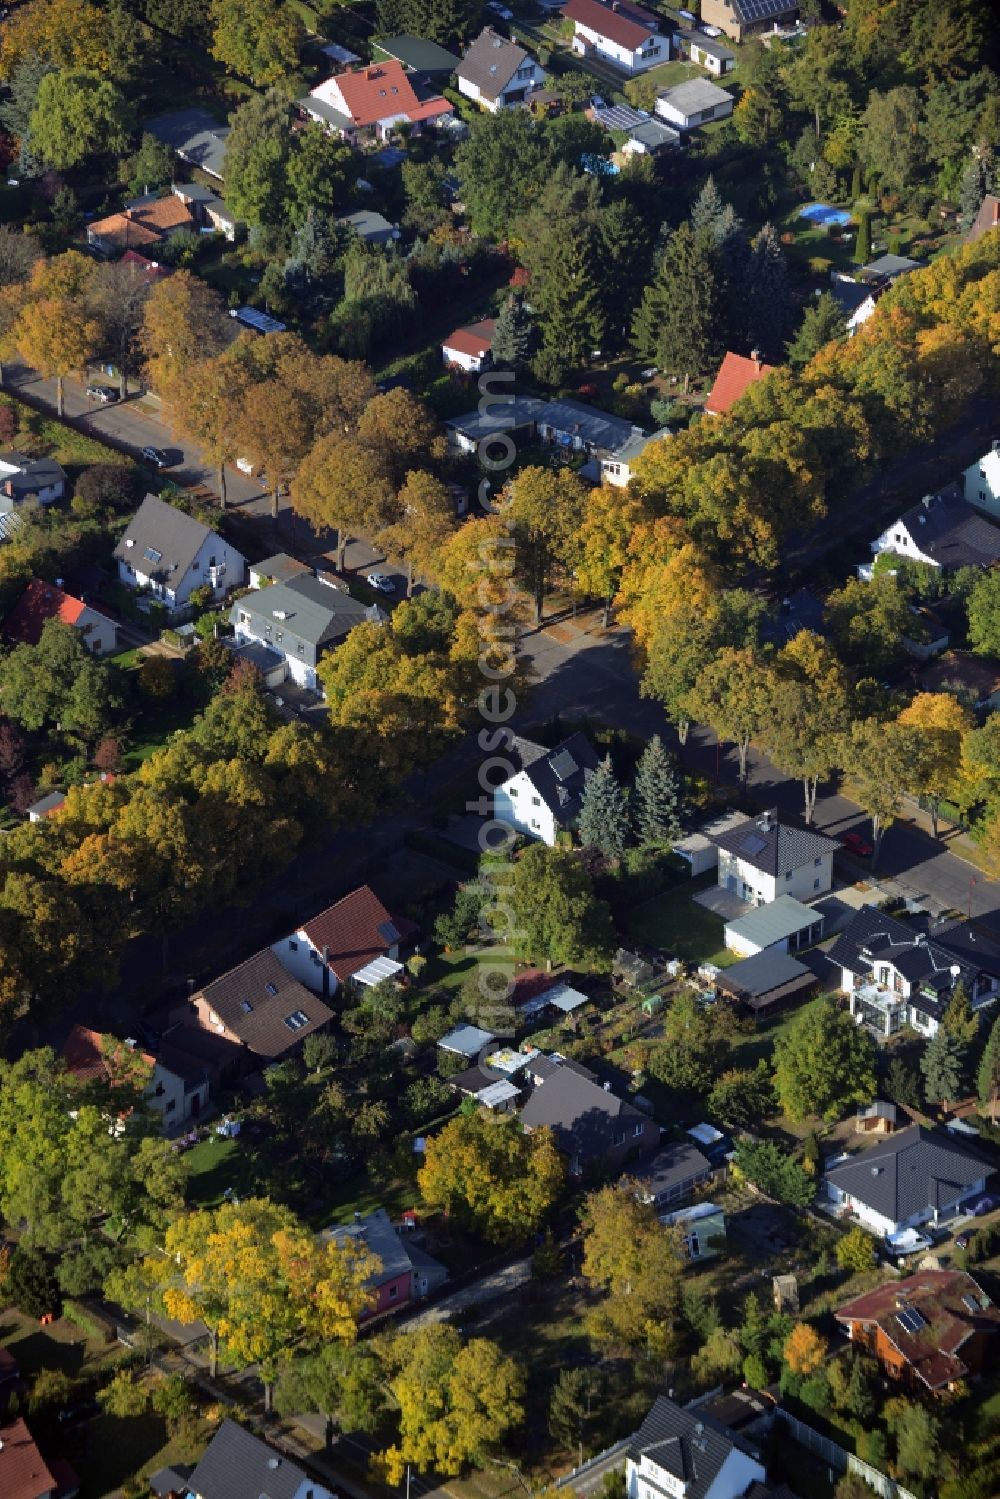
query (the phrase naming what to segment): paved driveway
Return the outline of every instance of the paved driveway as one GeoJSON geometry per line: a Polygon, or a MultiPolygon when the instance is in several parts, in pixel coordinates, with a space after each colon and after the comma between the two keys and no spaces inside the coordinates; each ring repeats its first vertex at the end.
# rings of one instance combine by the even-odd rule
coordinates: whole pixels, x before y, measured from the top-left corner
{"type": "Polygon", "coordinates": [[[472,1285],[452,1294],[401,1323],[401,1331],[412,1331],[422,1326],[443,1322],[455,1313],[475,1305],[480,1305],[512,1294],[531,1279],[531,1258],[526,1258],[504,1267],[484,1277],[472,1285]]]}

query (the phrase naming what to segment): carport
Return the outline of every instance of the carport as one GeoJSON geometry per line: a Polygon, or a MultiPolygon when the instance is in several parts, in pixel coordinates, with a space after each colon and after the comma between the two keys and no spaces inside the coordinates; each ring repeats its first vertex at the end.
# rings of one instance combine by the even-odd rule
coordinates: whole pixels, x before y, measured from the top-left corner
{"type": "Polygon", "coordinates": [[[758,1016],[769,1014],[783,1002],[804,996],[815,988],[818,982],[815,973],[780,948],[772,947],[743,960],[720,972],[715,982],[717,991],[748,1007],[758,1016]]]}

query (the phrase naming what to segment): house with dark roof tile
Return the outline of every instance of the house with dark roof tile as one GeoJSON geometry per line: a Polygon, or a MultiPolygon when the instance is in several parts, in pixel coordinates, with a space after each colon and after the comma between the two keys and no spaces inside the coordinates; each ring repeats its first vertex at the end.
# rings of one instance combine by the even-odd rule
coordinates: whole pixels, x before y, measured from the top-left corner
{"type": "Polygon", "coordinates": [[[611,65],[627,75],[635,75],[670,59],[670,36],[661,32],[659,18],[629,0],[614,0],[610,5],[601,0],[569,0],[562,6],[561,15],[574,23],[572,50],[582,58],[594,57],[611,65]]]}
{"type": "Polygon", "coordinates": [[[929,928],[925,923],[904,922],[871,906],[863,906],[840,933],[829,952],[830,961],[841,969],[841,987],[848,996],[851,1015],[884,1040],[908,1026],[930,1039],[935,1033],[957,983],[961,982],[975,1012],[994,1005],[1000,996],[1000,941],[977,922],[959,920],[929,928]]]}
{"type": "Polygon", "coordinates": [[[528,1064],[536,1085],[519,1114],[522,1127],[529,1131],[540,1128],[551,1128],[559,1149],[567,1158],[571,1175],[579,1175],[596,1165],[613,1170],[622,1168],[631,1159],[647,1155],[659,1147],[661,1131],[656,1122],[592,1078],[553,1057],[542,1060],[557,1061],[554,1067],[542,1067],[532,1059],[528,1064]]]}
{"type": "Polygon", "coordinates": [[[963,1269],[929,1270],[875,1288],[835,1310],[834,1314],[852,1343],[872,1353],[889,1376],[918,1394],[945,1395],[960,1382],[993,1366],[997,1354],[1000,1312],[982,1286],[963,1269]]]}
{"type": "Polygon", "coordinates": [[[683,1408],[665,1396],[659,1396],[629,1446],[626,1464],[626,1499],[714,1499],[743,1499],[753,1485],[766,1483],[766,1472],[759,1449],[699,1408],[683,1408]]]}
{"type": "Polygon", "coordinates": [[[362,1319],[397,1311],[416,1300],[424,1299],[448,1278],[447,1268],[424,1251],[414,1242],[412,1230],[398,1230],[382,1207],[364,1215],[358,1214],[352,1224],[328,1228],[321,1236],[324,1240],[340,1244],[350,1240],[360,1241],[379,1261],[378,1268],[369,1278],[365,1286],[371,1297],[371,1304],[362,1319]]]}
{"type": "Polygon", "coordinates": [[[586,785],[599,765],[598,756],[584,734],[576,732],[552,750],[517,735],[509,752],[520,768],[494,792],[494,817],[519,832],[555,847],[558,832],[572,827],[578,818],[586,785]]]}
{"type": "Polygon", "coordinates": [[[366,605],[353,597],[346,587],[333,577],[319,577],[309,573],[274,583],[244,595],[234,602],[229,613],[229,621],[239,644],[255,643],[270,650],[284,663],[280,678],[289,678],[299,686],[311,691],[317,690],[319,683],[316,668],[323,655],[344,640],[356,625],[367,622],[381,624],[386,617],[377,605],[366,605]]]}
{"type": "Polygon", "coordinates": [[[879,1140],[860,1152],[832,1162],[823,1175],[823,1184],[829,1202],[874,1234],[886,1238],[952,1216],[964,1202],[982,1193],[995,1167],[980,1152],[950,1133],[916,1125],[879,1140]]]}
{"type": "Polygon", "coordinates": [[[227,1417],[222,1423],[193,1471],[161,1470],[152,1481],[158,1494],[166,1495],[176,1488],[177,1493],[203,1499],[256,1499],[257,1495],[273,1499],[336,1499],[331,1490],[312,1477],[298,1463],[227,1417]]]}
{"type": "Polygon", "coordinates": [[[272,950],[288,972],[302,984],[329,999],[347,982],[364,985],[400,975],[404,971],[399,951],[416,936],[417,928],[411,920],[390,913],[368,885],[363,885],[322,911],[294,932],[275,943],[272,950]]]}
{"type": "MultiPolygon", "coordinates": [[[[962,567],[992,568],[1000,562],[1000,528],[965,501],[961,484],[955,483],[939,493],[925,496],[920,503],[904,513],[869,544],[874,557],[887,553],[943,571],[953,571],[962,567]]],[[[857,570],[862,578],[871,578],[872,564],[865,564],[857,570]]]]}
{"type": "Polygon", "coordinates": [[[152,494],[147,494],[112,554],[118,564],[120,581],[132,591],[145,594],[171,611],[186,609],[193,591],[208,586],[215,601],[243,583],[246,565],[244,556],[227,539],[192,516],[152,494]]]}
{"type": "Polygon", "coordinates": [[[832,884],[832,863],[837,844],[834,840],[809,828],[781,821],[775,808],[713,835],[713,841],[719,849],[717,884],[740,899],[756,906],[767,905],[782,896],[805,902],[829,891],[832,884]]]}
{"type": "Polygon", "coordinates": [[[522,104],[531,90],[543,87],[546,81],[546,74],[524,47],[508,39],[487,26],[471,44],[458,67],[456,75],[459,92],[492,113],[522,104]]]}

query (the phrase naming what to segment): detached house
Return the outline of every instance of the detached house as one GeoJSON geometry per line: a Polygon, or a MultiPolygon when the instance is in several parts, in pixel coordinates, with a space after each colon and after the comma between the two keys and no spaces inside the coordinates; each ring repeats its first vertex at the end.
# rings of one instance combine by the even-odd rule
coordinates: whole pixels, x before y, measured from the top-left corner
{"type": "Polygon", "coordinates": [[[560,13],[574,24],[572,50],[582,57],[595,56],[631,76],[670,59],[670,37],[660,33],[660,19],[629,0],[614,0],[610,5],[598,0],[567,0],[560,13]]]}
{"type": "Polygon", "coordinates": [[[446,1267],[413,1243],[409,1232],[399,1232],[383,1207],[371,1213],[356,1216],[355,1222],[345,1226],[335,1226],[325,1231],[321,1238],[338,1244],[350,1240],[360,1240],[380,1262],[379,1269],[372,1274],[365,1286],[373,1299],[370,1307],[360,1320],[398,1310],[416,1300],[425,1298],[449,1277],[446,1267]]]}
{"type": "Polygon", "coordinates": [[[141,250],[161,245],[177,229],[194,229],[195,221],[186,203],[180,198],[172,194],[165,197],[141,198],[128,205],[120,212],[90,223],[87,227],[88,243],[103,256],[113,256],[129,250],[141,250]]]}
{"type": "Polygon", "coordinates": [[[713,121],[727,118],[732,114],[735,101],[731,93],[704,78],[692,78],[684,82],[659,92],[656,97],[656,113],[672,125],[682,130],[691,131],[713,121]]]}
{"type": "Polygon", "coordinates": [[[772,373],[775,367],[763,362],[755,350],[748,358],[727,351],[705,403],[705,413],[712,415],[724,415],[743,396],[752,384],[772,373]]]}
{"type": "Polygon", "coordinates": [[[964,470],[961,481],[966,502],[996,520],[1000,521],[1000,441],[994,440],[990,448],[978,461],[964,470]]]}
{"type": "Polygon", "coordinates": [[[2,635],[6,643],[38,645],[46,621],[57,619],[77,630],[88,650],[99,656],[117,650],[118,628],[114,621],[82,601],[64,592],[59,586],[33,578],[3,622],[2,635]]]}
{"type": "Polygon", "coordinates": [[[784,896],[806,901],[829,891],[832,884],[833,855],[837,845],[835,840],[809,829],[781,822],[775,809],[714,834],[713,841],[719,849],[717,885],[753,905],[762,906],[784,896]]]}
{"type": "Polygon", "coordinates": [[[956,984],[961,982],[975,1011],[992,1004],[1000,995],[1000,944],[972,922],[959,922],[935,928],[932,936],[923,927],[898,920],[870,906],[863,907],[839,935],[828,956],[841,970],[841,987],[848,995],[851,1015],[884,1039],[908,1025],[927,1037],[934,1036],[956,984]]]}
{"type": "Polygon", "coordinates": [[[869,1231],[887,1239],[953,1215],[966,1200],[982,1193],[993,1169],[990,1163],[952,1134],[915,1125],[881,1140],[859,1153],[830,1164],[823,1179],[828,1199],[858,1220],[869,1231]]]}
{"type": "MultiPolygon", "coordinates": [[[[208,1102],[209,1080],[204,1069],[196,1065],[173,1062],[165,1056],[161,1058],[144,1052],[143,1059],[154,1069],[144,1097],[148,1106],[161,1116],[163,1131],[167,1132],[202,1114],[208,1102]]],[[[59,1053],[68,1071],[81,1083],[110,1078],[111,1068],[102,1043],[113,1038],[105,1038],[99,1033],[76,1023],[59,1053]]],[[[134,1043],[126,1041],[125,1046],[134,1047],[134,1043]]]]}
{"type": "MultiPolygon", "coordinates": [[[[1000,529],[962,498],[962,487],[957,483],[936,494],[927,496],[884,530],[870,545],[874,557],[888,551],[904,559],[946,571],[968,566],[986,568],[1000,564],[1000,529]]],[[[862,577],[871,577],[871,563],[858,568],[862,577]]]]}
{"type": "Polygon", "coordinates": [[[350,982],[371,983],[399,975],[404,968],[400,960],[400,947],[415,935],[417,930],[413,923],[401,917],[393,917],[368,885],[356,889],[314,917],[293,933],[273,945],[272,950],[290,974],[309,988],[322,993],[325,999],[337,993],[339,987],[350,982]]]}
{"type": "Polygon", "coordinates": [[[551,751],[518,735],[510,751],[520,762],[520,770],[496,789],[494,796],[494,817],[514,829],[554,847],[559,830],[572,827],[577,819],[587,783],[599,764],[598,757],[586,737],[578,731],[551,751]]]}
{"type": "Polygon", "coordinates": [[[55,460],[47,457],[35,458],[13,451],[0,452],[0,513],[8,512],[32,500],[44,506],[64,497],[66,480],[65,472],[55,460]]]}
{"type": "Polygon", "coordinates": [[[80,1492],[80,1481],[74,1469],[62,1458],[44,1458],[23,1418],[18,1415],[0,1425],[0,1491],[5,1499],[71,1499],[80,1492]]]}
{"type": "Polygon", "coordinates": [[[255,642],[272,652],[275,677],[280,680],[287,676],[300,687],[316,691],[318,684],[316,669],[319,659],[327,650],[340,643],[356,625],[366,621],[381,623],[386,616],[375,606],[366,606],[355,599],[345,588],[310,575],[271,585],[240,598],[233,604],[229,617],[239,643],[255,642]]]}
{"type": "Polygon", "coordinates": [[[147,592],[171,611],[184,610],[196,588],[209,587],[213,600],[220,600],[228,591],[243,584],[246,563],[244,557],[231,543],[196,519],[150,493],[129,523],[113,554],[118,564],[120,581],[135,592],[147,592]]]}
{"type": "Polygon", "coordinates": [[[487,26],[470,46],[456,71],[458,91],[492,113],[522,104],[531,91],[544,86],[546,74],[525,49],[487,26]]]}
{"type": "Polygon", "coordinates": [[[552,1129],[558,1148],[568,1158],[570,1174],[579,1175],[598,1164],[609,1169],[621,1169],[631,1157],[649,1154],[659,1147],[661,1131],[655,1121],[571,1064],[552,1056],[527,1063],[536,1084],[519,1117],[524,1130],[552,1129]]]}
{"type": "Polygon", "coordinates": [[[327,1028],[333,1017],[332,1011],[288,972],[271,948],[264,948],[236,967],[214,980],[192,995],[190,1001],[170,1016],[173,1021],[196,1024],[211,1034],[242,1047],[248,1071],[256,1064],[276,1061],[298,1050],[306,1036],[327,1028]]]}
{"type": "Polygon", "coordinates": [[[791,0],[701,0],[700,12],[702,24],[715,26],[735,42],[740,43],[754,35],[775,29],[780,25],[792,22],[798,15],[798,2],[791,0]]]}
{"type": "Polygon", "coordinates": [[[633,476],[635,463],[650,445],[670,437],[672,434],[669,428],[663,428],[651,434],[637,433],[629,438],[614,454],[600,460],[601,481],[616,487],[627,487],[633,476]]]}
{"type": "Polygon", "coordinates": [[[417,78],[406,71],[400,62],[390,59],[360,70],[336,75],[318,86],[298,102],[300,108],[351,143],[367,138],[388,139],[398,126],[405,123],[418,132],[427,123],[441,120],[454,114],[453,106],[445,98],[432,94],[420,98],[416,90],[417,78]]]}
{"type": "Polygon", "coordinates": [[[1000,198],[991,193],[987,193],[966,236],[965,243],[970,244],[975,243],[986,234],[1000,226],[1000,198]]]}
{"type": "Polygon", "coordinates": [[[981,1373],[993,1367],[1000,1328],[1000,1312],[979,1283],[962,1269],[929,1270],[874,1289],[839,1308],[833,1313],[852,1343],[872,1352],[888,1375],[917,1393],[946,1394],[971,1375],[981,1373]]]}
{"type": "Polygon", "coordinates": [[[285,1454],[249,1432],[227,1417],[215,1433],[208,1447],[192,1472],[188,1467],[163,1469],[152,1475],[150,1485],[161,1499],[175,1494],[190,1499],[245,1499],[249,1496],[265,1496],[269,1499],[335,1499],[335,1495],[285,1454]]]}
{"type": "Polygon", "coordinates": [[[760,1452],[743,1438],[721,1424],[704,1410],[683,1408],[665,1396],[660,1395],[629,1446],[626,1465],[626,1499],[742,1499],[767,1481],[760,1452]]]}
{"type": "Polygon", "coordinates": [[[455,330],[442,344],[442,355],[445,366],[466,373],[478,373],[487,368],[492,361],[492,341],[496,326],[496,319],[486,319],[455,330]]]}

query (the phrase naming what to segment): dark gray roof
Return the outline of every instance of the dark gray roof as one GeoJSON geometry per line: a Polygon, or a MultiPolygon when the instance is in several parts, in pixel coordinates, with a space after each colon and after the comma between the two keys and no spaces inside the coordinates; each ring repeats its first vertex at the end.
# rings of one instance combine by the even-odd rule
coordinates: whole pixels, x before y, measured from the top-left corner
{"type": "Polygon", "coordinates": [[[162,1468],[149,1477],[149,1486],[160,1499],[164,1499],[171,1493],[184,1493],[187,1489],[187,1483],[193,1471],[193,1466],[189,1464],[177,1464],[171,1467],[162,1468]]]}
{"type": "Polygon", "coordinates": [[[350,117],[325,101],[310,94],[302,97],[297,102],[299,107],[309,114],[336,129],[341,131],[353,129],[353,123],[350,117]]]}
{"type": "Polygon", "coordinates": [[[795,637],[801,630],[808,630],[821,635],[825,633],[823,604],[819,598],[809,590],[803,587],[781,600],[775,613],[761,623],[760,634],[763,643],[772,643],[782,646],[795,637]]]}
{"type": "Polygon", "coordinates": [[[734,12],[742,25],[747,26],[773,20],[782,16],[790,15],[798,9],[798,0],[732,0],[734,12]]]}
{"type": "Polygon", "coordinates": [[[433,41],[406,33],[390,37],[373,39],[372,46],[391,58],[400,61],[406,68],[430,75],[448,75],[455,71],[459,63],[459,58],[433,41]]]}
{"type": "Polygon", "coordinates": [[[374,243],[386,243],[398,237],[398,231],[394,225],[381,214],[373,210],[363,209],[338,217],[337,222],[351,229],[367,242],[374,243]]]}
{"type": "Polygon", "coordinates": [[[727,967],[719,977],[719,981],[726,990],[750,998],[762,996],[788,984],[797,984],[806,980],[814,981],[814,977],[806,966],[778,948],[770,948],[727,967]]]}
{"type": "Polygon", "coordinates": [[[779,821],[776,809],[772,809],[713,837],[713,843],[766,874],[780,876],[791,870],[799,869],[832,852],[837,846],[835,840],[806,828],[779,821]]]}
{"type": "Polygon", "coordinates": [[[929,1208],[941,1208],[953,1202],[982,1178],[988,1177],[994,1168],[988,1161],[949,1134],[915,1125],[878,1142],[854,1158],[834,1167],[826,1173],[826,1181],[893,1223],[899,1223],[929,1208]]]}
{"type": "Polygon", "coordinates": [[[465,54],[457,70],[458,77],[477,87],[483,96],[490,99],[496,99],[507,86],[528,55],[525,49],[494,31],[492,27],[487,26],[473,42],[465,54]]]}
{"type": "Polygon", "coordinates": [[[905,273],[911,272],[926,266],[927,262],[893,254],[885,254],[862,267],[859,274],[876,278],[894,278],[905,273]]]}
{"type": "Polygon", "coordinates": [[[643,1186],[648,1197],[655,1199],[688,1182],[694,1182],[712,1171],[712,1164],[698,1148],[688,1141],[669,1143],[634,1173],[643,1186]]]}
{"type": "Polygon", "coordinates": [[[495,397],[491,396],[488,402],[484,402],[484,410],[476,409],[444,421],[445,427],[459,432],[471,441],[479,441],[499,433],[533,426],[547,403],[536,397],[524,396],[507,396],[499,392],[495,397]]]}
{"type": "MultiPolygon", "coordinates": [[[[1000,972],[997,946],[984,937],[979,940],[985,965],[980,965],[974,930],[963,924],[929,935],[925,925],[904,922],[870,906],[863,906],[837,938],[828,954],[832,962],[854,974],[869,975],[878,961],[891,963],[912,985],[924,985],[939,995],[947,997],[959,977],[971,993],[980,972],[1000,972]],[[954,947],[949,940],[949,933],[954,933],[954,947]]],[[[941,1017],[943,1003],[914,991],[907,1001],[936,1019],[941,1017]]]]}
{"type": "Polygon", "coordinates": [[[902,515],[900,524],[904,526],[918,547],[943,568],[951,569],[967,566],[991,567],[1000,561],[1000,529],[966,502],[955,486],[925,499],[902,515]]]}
{"type": "Polygon", "coordinates": [[[833,279],[828,289],[847,317],[853,313],[875,294],[873,287],[855,280],[838,277],[833,279]]]}
{"type": "Polygon", "coordinates": [[[384,1208],[379,1208],[348,1225],[336,1225],[325,1231],[324,1237],[336,1242],[349,1238],[360,1239],[381,1262],[381,1268],[372,1278],[372,1284],[378,1285],[395,1278],[411,1269],[411,1262],[402,1238],[397,1232],[384,1208]]]}
{"type": "Polygon", "coordinates": [[[520,1112],[521,1123],[528,1128],[548,1127],[553,1130],[560,1148],[568,1155],[583,1161],[602,1155],[609,1149],[617,1132],[617,1121],[645,1122],[646,1116],[625,1101],[569,1068],[560,1067],[536,1088],[520,1112]]]}
{"type": "Polygon", "coordinates": [[[650,119],[630,128],[629,137],[643,145],[650,150],[656,150],[666,147],[678,146],[681,138],[678,131],[661,121],[650,119]]]}
{"type": "Polygon", "coordinates": [[[305,1470],[227,1417],[219,1428],[188,1481],[189,1490],[201,1499],[257,1499],[266,1495],[268,1499],[294,1499],[300,1487],[309,1478],[305,1470]]]}
{"type": "Polygon", "coordinates": [[[23,501],[39,491],[65,480],[65,471],[55,459],[48,457],[33,457],[14,451],[0,452],[0,463],[16,468],[17,472],[0,476],[0,482],[10,486],[14,501],[23,501]]]}
{"type": "Polygon", "coordinates": [[[708,55],[722,61],[730,60],[735,61],[735,53],[727,46],[717,39],[708,36],[701,32],[692,32],[689,39],[691,48],[696,48],[708,55]]]}
{"type": "Polygon", "coordinates": [[[314,571],[310,566],[287,554],[279,552],[249,566],[250,570],[259,576],[269,578],[276,583],[286,582],[297,577],[312,575],[314,571]]]}
{"type": "Polygon", "coordinates": [[[521,769],[525,772],[541,799],[559,822],[568,824],[578,815],[585,787],[600,761],[584,733],[576,732],[550,752],[528,740],[516,738],[513,747],[521,759],[521,769]]]}
{"type": "Polygon", "coordinates": [[[138,572],[174,587],[182,581],[206,539],[214,534],[201,522],[154,495],[148,494],[129,523],[113,554],[117,560],[126,562],[138,572]],[[158,555],[149,556],[147,551],[158,555]]]}
{"type": "Polygon", "coordinates": [[[346,636],[356,624],[382,618],[376,606],[365,606],[344,589],[333,587],[312,576],[302,576],[255,591],[242,597],[233,606],[229,619],[234,623],[240,611],[247,613],[262,626],[270,626],[319,648],[346,636]]]}
{"type": "Polygon", "coordinates": [[[143,128],[161,142],[167,145],[186,161],[201,168],[222,181],[224,174],[224,158],[229,126],[218,122],[207,110],[196,107],[159,115],[143,124],[143,128]]]}
{"type": "Polygon", "coordinates": [[[549,426],[558,434],[579,438],[589,445],[614,453],[644,430],[630,421],[576,401],[558,399],[543,404],[536,416],[536,424],[549,426]]]}
{"type": "MultiPolygon", "coordinates": [[[[722,1468],[735,1449],[760,1462],[758,1450],[735,1434],[728,1431],[704,1411],[683,1409],[665,1396],[660,1396],[633,1439],[628,1455],[637,1461],[644,1456],[684,1485],[685,1499],[706,1499],[722,1468]]],[[[765,1476],[762,1464],[760,1478],[765,1476]]]]}
{"type": "Polygon", "coordinates": [[[715,109],[727,102],[732,105],[734,96],[727,90],[703,77],[694,77],[670,87],[658,90],[657,98],[665,101],[686,118],[703,111],[715,109]]]}

